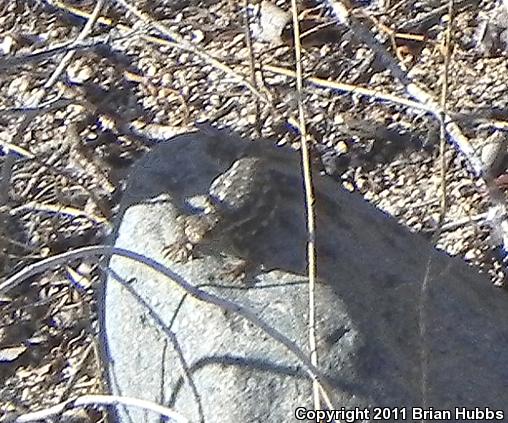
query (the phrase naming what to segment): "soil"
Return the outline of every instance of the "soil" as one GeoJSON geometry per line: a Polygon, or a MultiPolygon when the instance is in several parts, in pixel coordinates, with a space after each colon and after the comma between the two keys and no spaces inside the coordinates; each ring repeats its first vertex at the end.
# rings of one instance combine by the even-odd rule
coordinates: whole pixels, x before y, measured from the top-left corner
{"type": "MultiPolygon", "coordinates": [[[[94,1],[0,0],[0,143],[4,152],[0,188],[0,270],[5,278],[47,257],[82,246],[104,243],[111,227],[129,166],[154,144],[194,128],[196,122],[210,122],[253,139],[263,138],[300,148],[295,70],[295,55],[289,2],[250,4],[250,38],[247,34],[244,2],[183,0],[128,1],[145,15],[141,20],[126,9],[122,1],[107,2],[92,30],[76,49],[69,49],[94,10],[94,1]],[[49,80],[69,50],[76,52],[55,82],[49,80]]],[[[323,2],[307,0],[301,2],[303,88],[302,99],[312,158],[341,185],[361,192],[364,197],[411,229],[424,233],[450,255],[458,255],[488,274],[495,285],[504,286],[505,272],[497,244],[485,216],[493,204],[486,179],[502,190],[505,176],[508,71],[506,65],[508,35],[506,11],[492,1],[463,0],[451,3],[431,0],[384,1],[351,5],[351,13],[399,65],[406,67],[411,81],[425,90],[457,124],[471,144],[473,154],[487,165],[489,143],[502,139],[486,178],[475,175],[468,156],[455,144],[447,142],[441,154],[439,121],[416,105],[404,104],[409,98],[406,87],[390,73],[383,58],[341,24],[323,2]],[[446,209],[442,207],[443,174],[446,188],[446,209]],[[375,92],[397,97],[376,99],[375,92]],[[363,96],[359,88],[373,92],[363,96]]],[[[93,293],[101,275],[96,261],[84,260],[47,270],[0,296],[0,420],[55,404],[78,394],[104,392],[97,343],[96,306],[93,293]]],[[[105,416],[92,410],[80,416],[85,421],[99,421],[105,416]]]]}

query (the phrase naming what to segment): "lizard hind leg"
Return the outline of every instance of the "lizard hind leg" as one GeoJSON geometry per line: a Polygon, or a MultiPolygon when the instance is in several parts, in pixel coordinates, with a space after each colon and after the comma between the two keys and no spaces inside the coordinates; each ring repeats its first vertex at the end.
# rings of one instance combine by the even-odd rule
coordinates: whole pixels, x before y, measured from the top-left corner
{"type": "Polygon", "coordinates": [[[260,271],[260,266],[250,260],[237,257],[232,257],[230,256],[228,261],[224,266],[213,278],[213,280],[222,282],[235,283],[238,287],[238,283],[241,288],[246,288],[256,285],[256,277],[260,271]]]}

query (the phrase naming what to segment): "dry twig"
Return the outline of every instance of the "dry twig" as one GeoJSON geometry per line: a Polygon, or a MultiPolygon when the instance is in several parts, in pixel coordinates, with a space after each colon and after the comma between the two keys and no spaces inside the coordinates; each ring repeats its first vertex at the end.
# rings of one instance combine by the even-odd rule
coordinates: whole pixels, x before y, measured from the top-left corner
{"type": "Polygon", "coordinates": [[[305,353],[288,338],[283,334],[260,319],[255,312],[248,308],[237,304],[229,300],[221,298],[194,286],[176,273],[151,258],[142,255],[128,250],[116,247],[98,245],[79,248],[46,258],[25,267],[0,284],[0,295],[6,294],[27,279],[40,273],[73,260],[99,256],[110,256],[114,255],[123,257],[143,264],[166,277],[178,285],[197,300],[212,304],[230,313],[237,314],[256,326],[272,338],[281,344],[297,358],[302,362],[310,378],[318,381],[320,390],[323,395],[331,390],[327,385],[326,377],[320,369],[313,365],[305,353]]]}
{"type": "MultiPolygon", "coordinates": [[[[296,83],[298,106],[299,125],[301,141],[301,153],[305,192],[306,203],[308,239],[307,246],[308,277],[309,281],[309,336],[310,358],[313,365],[318,367],[318,360],[316,340],[315,296],[316,274],[317,270],[316,261],[315,238],[315,219],[314,206],[315,200],[312,182],[312,177],[308,144],[304,109],[303,104],[303,87],[301,54],[300,35],[297,5],[296,0],[292,0],[292,10],[294,37],[294,47],[296,63],[296,83]]],[[[313,388],[314,404],[315,410],[321,409],[320,403],[319,391],[316,378],[313,381],[313,388]]]]}
{"type": "Polygon", "coordinates": [[[171,409],[149,401],[135,398],[115,396],[111,395],[85,395],[83,396],[68,400],[56,405],[40,411],[25,414],[18,417],[14,420],[14,423],[25,423],[39,421],[48,419],[52,417],[57,417],[67,410],[72,408],[101,405],[112,406],[120,405],[139,408],[151,411],[167,418],[176,423],[189,423],[188,419],[171,409]]]}

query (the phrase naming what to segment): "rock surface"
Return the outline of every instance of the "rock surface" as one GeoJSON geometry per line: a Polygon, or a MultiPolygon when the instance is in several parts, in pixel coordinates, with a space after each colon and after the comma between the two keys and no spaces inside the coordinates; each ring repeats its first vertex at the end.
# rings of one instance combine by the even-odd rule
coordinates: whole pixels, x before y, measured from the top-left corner
{"type": "MultiPolygon", "coordinates": [[[[411,411],[416,407],[452,410],[462,407],[508,411],[508,294],[490,286],[487,280],[461,261],[434,250],[426,240],[409,232],[356,195],[344,191],[327,178],[315,175],[319,282],[316,288],[319,369],[328,377],[334,408],[347,410],[380,407],[407,407],[407,421],[413,421],[411,411]]],[[[138,252],[168,266],[195,286],[253,309],[259,318],[276,328],[308,354],[308,292],[305,275],[305,216],[298,154],[273,147],[269,141],[246,142],[231,134],[206,131],[178,136],[159,145],[136,164],[129,179],[115,236],[115,246],[138,252]],[[238,262],[227,249],[221,252],[210,250],[186,264],[171,263],[164,255],[163,248],[173,242],[179,229],[175,218],[182,213],[191,213],[202,195],[206,194],[213,179],[230,167],[235,158],[253,151],[270,156],[283,177],[273,183],[285,184],[283,204],[277,211],[276,222],[255,238],[248,260],[264,265],[245,280],[235,280],[224,271],[238,262]]],[[[285,348],[242,317],[194,299],[165,277],[142,265],[117,256],[109,264],[116,275],[107,279],[103,305],[103,340],[107,350],[112,393],[147,399],[173,407],[192,421],[223,422],[295,421],[296,407],[313,408],[311,384],[302,364],[285,348]]],[[[157,414],[139,410],[118,408],[118,421],[159,422],[157,414]]],[[[359,421],[373,421],[372,415],[359,421]]]]}

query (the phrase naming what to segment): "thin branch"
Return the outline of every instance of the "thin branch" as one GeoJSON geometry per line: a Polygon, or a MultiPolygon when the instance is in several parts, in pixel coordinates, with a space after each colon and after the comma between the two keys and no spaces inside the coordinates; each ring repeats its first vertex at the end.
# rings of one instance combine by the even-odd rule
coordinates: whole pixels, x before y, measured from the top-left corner
{"type": "MultiPolygon", "coordinates": [[[[449,18],[446,32],[444,49],[445,53],[444,64],[442,70],[442,82],[440,104],[442,115],[440,122],[440,188],[440,210],[439,217],[432,244],[435,245],[440,237],[444,220],[446,215],[447,205],[446,162],[446,135],[445,118],[447,111],[448,81],[448,76],[451,57],[451,49],[454,0],[449,0],[448,7],[448,12],[449,18]]],[[[428,388],[428,379],[429,351],[427,345],[427,310],[426,305],[428,297],[428,292],[430,280],[432,253],[429,253],[425,274],[420,287],[419,306],[418,320],[419,326],[420,360],[421,381],[420,386],[423,408],[427,408],[428,388]]]]}
{"type": "MultiPolygon", "coordinates": [[[[142,298],[128,282],[120,275],[112,269],[101,266],[101,269],[106,272],[119,283],[124,285],[126,289],[141,306],[146,309],[147,314],[170,341],[175,353],[177,354],[183,375],[183,378],[189,386],[197,405],[197,411],[201,422],[205,421],[202,401],[195,383],[192,377],[190,365],[186,359],[176,333],[171,329],[179,311],[174,312],[173,318],[170,323],[166,323],[144,298],[142,298]]],[[[167,339],[164,346],[161,364],[164,366],[167,360],[165,359],[167,346],[167,339]]],[[[161,401],[163,401],[164,383],[164,378],[162,377],[160,383],[161,401]]],[[[178,308],[179,309],[187,295],[184,295],[178,308]]],[[[160,371],[165,374],[164,368],[160,371]]]]}
{"type": "Polygon", "coordinates": [[[67,398],[80,374],[83,369],[85,364],[91,355],[94,349],[94,344],[92,341],[86,348],[84,352],[82,353],[79,361],[74,367],[73,371],[70,375],[69,379],[68,379],[62,392],[58,396],[58,402],[62,402],[66,398],[67,398]]]}
{"type": "MultiPolygon", "coordinates": [[[[83,28],[77,36],[75,41],[79,43],[80,42],[86,39],[91,32],[99,16],[101,11],[104,4],[104,0],[97,0],[97,1],[90,17],[85,24],[83,28]]],[[[47,90],[49,89],[57,82],[61,75],[69,65],[71,61],[75,54],[75,51],[68,51],[58,64],[56,69],[48,80],[44,85],[44,89],[47,90]]]]}
{"type": "Polygon", "coordinates": [[[51,214],[62,215],[74,218],[84,218],[96,225],[108,225],[109,221],[105,218],[91,213],[87,213],[86,211],[72,207],[60,205],[48,204],[40,203],[35,201],[31,201],[23,204],[17,207],[13,207],[10,212],[12,214],[29,211],[34,212],[42,212],[51,214]]]}
{"type": "MultiPolygon", "coordinates": [[[[316,77],[307,77],[303,80],[319,87],[342,91],[352,94],[357,94],[371,98],[395,103],[418,110],[423,110],[429,113],[434,113],[434,110],[426,104],[406,99],[402,97],[376,90],[336,81],[327,80],[316,77]]],[[[263,70],[272,72],[278,74],[287,76],[292,78],[296,78],[296,73],[292,70],[272,65],[263,65],[263,70]]]]}
{"type": "MultiPolygon", "coordinates": [[[[441,225],[441,233],[455,230],[466,225],[482,222],[487,220],[488,216],[488,212],[484,212],[473,216],[467,216],[463,218],[447,223],[441,225]]],[[[435,227],[423,231],[425,232],[434,232],[437,230],[437,226],[435,227]]]]}
{"type": "Polygon", "coordinates": [[[0,284],[0,296],[5,294],[22,283],[26,279],[57,266],[65,264],[73,260],[99,256],[108,256],[117,255],[143,264],[166,277],[178,285],[196,299],[216,306],[228,312],[240,315],[253,324],[282,345],[302,362],[312,380],[317,379],[322,392],[331,391],[326,380],[326,376],[322,371],[312,364],[304,352],[283,334],[257,317],[256,313],[248,308],[195,287],[176,273],[152,259],[132,251],[116,247],[99,245],[78,248],[39,261],[23,268],[0,284]]]}
{"type": "Polygon", "coordinates": [[[113,38],[107,35],[100,35],[87,40],[80,40],[82,41],[73,40],[55,44],[23,55],[9,56],[0,58],[0,70],[8,69],[36,62],[38,62],[50,59],[54,56],[76,50],[85,50],[94,48],[101,45],[104,45],[111,41],[125,38],[125,35],[113,38]]]}
{"type": "MultiPolygon", "coordinates": [[[[65,54],[50,77],[45,83],[42,88],[34,94],[28,102],[31,107],[36,107],[44,98],[49,90],[53,87],[70,63],[75,53],[75,50],[71,50],[65,54]]],[[[76,44],[82,42],[90,34],[103,6],[104,0],[98,0],[91,15],[75,40],[76,44]]],[[[13,138],[15,144],[20,144],[21,138],[32,121],[39,112],[35,112],[33,113],[28,113],[24,116],[17,129],[16,133],[13,138]]]]}
{"type": "MultiPolygon", "coordinates": [[[[247,49],[249,56],[249,65],[251,77],[251,84],[257,89],[258,89],[256,81],[256,70],[254,53],[252,43],[252,35],[250,26],[249,5],[249,0],[245,0],[244,5],[244,14],[245,36],[245,40],[247,49]]],[[[255,125],[256,135],[261,138],[260,104],[258,99],[256,97],[255,104],[255,125]]]]}
{"type": "Polygon", "coordinates": [[[181,35],[176,32],[171,30],[164,25],[156,21],[125,0],[114,0],[125,8],[136,17],[145,23],[171,39],[175,42],[175,46],[182,50],[187,51],[199,57],[216,68],[223,71],[244,86],[261,101],[268,103],[268,100],[253,86],[251,82],[247,81],[245,77],[206,52],[201,50],[191,43],[184,39],[181,35]]]}
{"type": "Polygon", "coordinates": [[[408,73],[402,69],[394,58],[388,53],[383,45],[377,41],[370,31],[358,22],[349,9],[342,1],[332,0],[323,0],[330,7],[336,18],[349,27],[356,37],[366,44],[382,61],[386,67],[396,79],[403,84],[407,93],[411,96],[427,106],[429,110],[439,122],[443,121],[447,133],[451,141],[466,158],[475,175],[479,176],[484,174],[484,169],[482,163],[475,150],[460,128],[452,119],[449,115],[445,113],[430,93],[412,81],[408,73]]]}
{"type": "Polygon", "coordinates": [[[140,408],[146,410],[154,412],[169,419],[174,422],[179,423],[187,423],[190,421],[180,414],[167,407],[145,400],[134,398],[109,395],[85,395],[72,399],[40,411],[25,414],[18,417],[14,420],[14,423],[23,423],[39,421],[59,416],[68,409],[80,407],[101,405],[110,406],[122,405],[130,407],[140,408]]]}
{"type": "MultiPolygon", "coordinates": [[[[303,171],[306,203],[308,240],[307,245],[307,254],[309,289],[309,319],[308,323],[309,327],[309,342],[311,363],[317,367],[318,363],[317,347],[316,343],[315,290],[317,268],[316,264],[315,237],[315,218],[314,207],[315,199],[313,190],[309,151],[306,128],[305,115],[303,104],[303,87],[301,53],[300,34],[297,5],[296,0],[291,0],[291,6],[293,21],[294,45],[296,64],[296,84],[298,104],[299,125],[301,141],[301,158],[303,171]]],[[[317,410],[321,409],[319,391],[316,378],[313,382],[314,409],[317,410]]]]}
{"type": "Polygon", "coordinates": [[[41,104],[35,107],[26,107],[14,108],[0,109],[0,117],[5,116],[23,116],[27,114],[41,114],[53,111],[62,108],[69,106],[69,105],[79,103],[78,101],[64,98],[60,98],[56,99],[53,99],[47,102],[41,104]]]}

